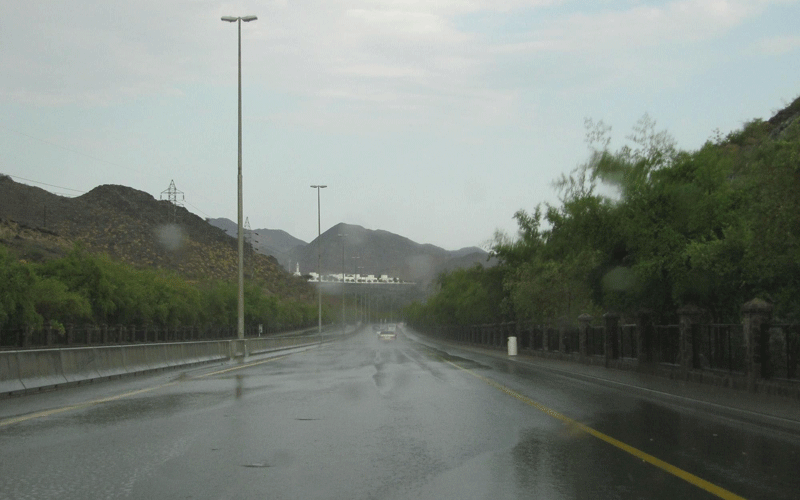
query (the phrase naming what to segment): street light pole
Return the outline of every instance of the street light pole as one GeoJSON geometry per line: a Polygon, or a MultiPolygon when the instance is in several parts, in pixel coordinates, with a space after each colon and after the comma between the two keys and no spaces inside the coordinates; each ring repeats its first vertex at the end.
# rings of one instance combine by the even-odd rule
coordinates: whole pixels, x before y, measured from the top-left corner
{"type": "MultiPolygon", "coordinates": [[[[355,297],[354,306],[356,310],[356,322],[363,322],[362,307],[363,309],[363,300],[359,301],[360,297],[359,296],[359,288],[360,287],[356,286],[356,291],[354,295],[355,297]]],[[[358,274],[358,270],[363,267],[359,266],[354,270],[354,278],[358,274]]]]}
{"type": "Polygon", "coordinates": [[[244,340],[244,291],[243,252],[244,248],[243,239],[243,206],[242,183],[242,110],[241,87],[241,21],[248,22],[258,19],[255,15],[237,17],[227,16],[220,17],[222,21],[231,22],[237,22],[238,26],[238,179],[238,268],[238,293],[237,322],[237,335],[239,340],[244,340]]]}
{"type": "Polygon", "coordinates": [[[318,271],[318,285],[317,283],[318,291],[318,332],[321,337],[321,314],[322,310],[321,303],[321,231],[321,220],[320,197],[320,189],[328,187],[326,185],[312,185],[309,187],[317,189],[318,199],[318,271]]]}
{"type": "Polygon", "coordinates": [[[347,234],[338,234],[338,238],[339,236],[342,240],[342,285],[341,293],[342,295],[341,299],[342,307],[342,333],[345,334],[345,296],[344,292],[345,288],[344,283],[345,279],[344,252],[344,238],[347,237],[347,234]]]}
{"type": "MultiPolygon", "coordinates": [[[[357,297],[359,288],[358,283],[358,274],[359,276],[358,269],[362,268],[361,266],[357,266],[357,262],[360,258],[360,256],[354,256],[350,258],[352,258],[354,263],[354,278],[355,290],[356,290],[354,295],[357,297]]],[[[356,324],[360,319],[360,312],[358,307],[357,298],[354,304],[356,311],[356,324]]]]}

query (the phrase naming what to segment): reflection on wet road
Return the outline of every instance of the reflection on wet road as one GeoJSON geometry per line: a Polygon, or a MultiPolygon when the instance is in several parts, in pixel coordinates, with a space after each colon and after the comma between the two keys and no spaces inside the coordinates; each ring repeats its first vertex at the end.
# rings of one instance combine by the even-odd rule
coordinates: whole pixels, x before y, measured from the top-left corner
{"type": "Polygon", "coordinates": [[[101,384],[0,401],[0,498],[154,498],[387,499],[420,498],[499,499],[526,498],[795,498],[799,489],[800,442],[797,437],[762,431],[753,426],[694,414],[635,397],[622,391],[467,352],[437,350],[414,341],[414,336],[401,333],[395,341],[384,341],[369,331],[314,349],[270,359],[256,358],[243,365],[226,365],[101,384]],[[651,457],[720,489],[714,495],[694,482],[641,458],[651,457]],[[603,440],[589,430],[641,452],[641,456],[603,440]]]}

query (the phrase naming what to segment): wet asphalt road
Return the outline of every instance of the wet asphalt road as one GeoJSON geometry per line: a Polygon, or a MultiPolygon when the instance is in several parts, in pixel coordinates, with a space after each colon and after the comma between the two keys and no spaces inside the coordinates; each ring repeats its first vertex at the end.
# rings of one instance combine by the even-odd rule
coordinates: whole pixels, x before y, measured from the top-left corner
{"type": "Polygon", "coordinates": [[[250,358],[245,365],[223,364],[0,400],[0,499],[130,498],[145,499],[425,499],[718,498],[702,488],[709,485],[723,498],[800,498],[800,438],[753,425],[644,400],[621,390],[454,348],[443,350],[418,342],[411,331],[388,343],[366,329],[354,336],[312,349],[287,351],[271,358],[250,358]],[[640,457],[654,457],[675,468],[672,474],[640,457]],[[617,439],[622,448],[597,436],[617,439]]]}

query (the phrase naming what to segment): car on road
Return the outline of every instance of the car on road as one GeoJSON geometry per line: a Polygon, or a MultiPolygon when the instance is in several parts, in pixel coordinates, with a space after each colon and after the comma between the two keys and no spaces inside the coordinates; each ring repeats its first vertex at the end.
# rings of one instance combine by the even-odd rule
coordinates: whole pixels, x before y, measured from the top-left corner
{"type": "Polygon", "coordinates": [[[386,341],[396,340],[396,332],[393,331],[383,330],[378,335],[381,340],[386,341]]]}
{"type": "Polygon", "coordinates": [[[392,340],[396,340],[397,335],[396,334],[396,325],[392,324],[384,324],[378,331],[378,337],[382,340],[387,341],[392,340]]]}

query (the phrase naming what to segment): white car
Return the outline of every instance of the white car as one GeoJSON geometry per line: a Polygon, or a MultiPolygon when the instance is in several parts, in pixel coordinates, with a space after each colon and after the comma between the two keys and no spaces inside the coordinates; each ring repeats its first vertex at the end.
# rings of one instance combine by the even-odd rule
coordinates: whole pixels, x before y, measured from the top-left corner
{"type": "Polygon", "coordinates": [[[385,329],[380,331],[378,335],[381,340],[386,341],[396,340],[396,333],[394,330],[390,331],[385,329]]]}

